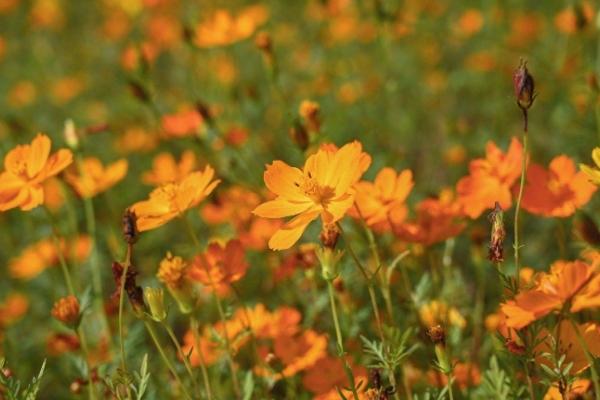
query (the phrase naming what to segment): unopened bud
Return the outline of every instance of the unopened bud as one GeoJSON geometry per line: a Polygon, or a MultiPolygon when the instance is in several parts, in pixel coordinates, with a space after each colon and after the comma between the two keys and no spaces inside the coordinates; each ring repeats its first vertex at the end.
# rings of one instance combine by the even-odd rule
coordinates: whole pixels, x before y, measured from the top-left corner
{"type": "Polygon", "coordinates": [[[167,315],[164,304],[164,291],[160,288],[156,288],[146,287],[144,291],[144,296],[150,310],[150,314],[152,318],[157,322],[161,322],[165,320],[167,315]]]}
{"type": "Polygon", "coordinates": [[[309,137],[308,133],[303,125],[298,121],[294,121],[293,125],[289,131],[289,135],[292,141],[297,145],[300,150],[304,151],[308,148],[309,144],[309,137]]]}
{"type": "Polygon", "coordinates": [[[505,237],[505,230],[503,220],[503,211],[498,202],[495,202],[495,209],[490,213],[488,217],[492,225],[488,257],[491,262],[498,263],[504,261],[503,254],[503,244],[505,237]]]}
{"type": "Polygon", "coordinates": [[[324,224],[324,225],[320,234],[320,240],[322,244],[325,248],[334,249],[337,243],[340,233],[338,227],[334,224],[324,224]]]}
{"type": "Polygon", "coordinates": [[[519,66],[513,74],[513,82],[515,95],[517,100],[517,104],[522,110],[526,110],[530,108],[534,101],[536,96],[534,81],[527,68],[527,62],[521,59],[519,66]]]}
{"type": "Polygon", "coordinates": [[[77,149],[79,145],[79,141],[74,122],[70,119],[65,121],[64,132],[63,131],[66,144],[73,150],[77,149]]]}
{"type": "Polygon", "coordinates": [[[60,299],[55,303],[51,312],[52,316],[66,325],[73,328],[76,328],[80,320],[80,310],[79,303],[76,297],[72,295],[70,295],[60,299]]]}
{"type": "Polygon", "coordinates": [[[445,345],[446,337],[445,331],[441,325],[437,325],[431,327],[427,329],[427,334],[430,338],[433,343],[437,345],[439,344],[444,345],[445,345]]]}
{"type": "Polygon", "coordinates": [[[123,233],[125,240],[128,244],[134,244],[137,240],[139,233],[137,227],[137,218],[135,212],[129,209],[126,209],[124,214],[122,218],[122,227],[123,233]]]}
{"type": "Polygon", "coordinates": [[[319,104],[313,101],[308,100],[304,100],[300,105],[299,109],[299,113],[306,123],[309,131],[315,132],[319,132],[321,124],[320,115],[320,108],[319,104]]]}

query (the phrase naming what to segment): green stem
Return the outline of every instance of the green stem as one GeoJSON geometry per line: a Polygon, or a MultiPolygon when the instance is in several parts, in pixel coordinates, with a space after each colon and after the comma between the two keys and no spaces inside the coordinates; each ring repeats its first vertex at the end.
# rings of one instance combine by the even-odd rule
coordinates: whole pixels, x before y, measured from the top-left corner
{"type": "Polygon", "coordinates": [[[181,388],[184,395],[186,399],[191,400],[193,399],[189,394],[183,383],[177,373],[172,364],[166,355],[157,337],[153,327],[148,321],[144,320],[144,323],[148,332],[150,335],[164,363],[176,380],[178,384],[181,388]]]}
{"type": "Polygon", "coordinates": [[[375,292],[373,286],[372,277],[369,276],[367,271],[358,258],[351,245],[340,223],[336,223],[337,226],[344,240],[346,247],[351,255],[355,263],[361,272],[366,281],[370,299],[376,320],[379,335],[383,343],[384,337],[383,330],[376,297],[375,292]]]}
{"type": "Polygon", "coordinates": [[[172,341],[175,346],[179,356],[182,360],[187,371],[193,386],[195,393],[197,390],[197,384],[188,359],[183,352],[179,343],[173,331],[170,326],[163,321],[162,324],[172,341]]]}
{"type": "Polygon", "coordinates": [[[594,392],[596,400],[600,400],[600,376],[595,366],[594,358],[591,352],[576,323],[570,315],[570,321],[573,327],[580,345],[584,350],[586,358],[590,364],[590,369],[594,386],[594,392]]]}
{"type": "Polygon", "coordinates": [[[514,221],[514,254],[516,270],[515,278],[516,277],[517,284],[520,279],[520,268],[519,251],[521,246],[519,240],[519,212],[525,184],[525,180],[527,168],[528,147],[527,120],[527,111],[523,109],[525,124],[524,122],[523,143],[523,148],[521,172],[518,196],[515,208],[514,221]]]}
{"type": "Polygon", "coordinates": [[[200,345],[200,339],[198,331],[199,327],[198,321],[193,317],[192,317],[190,322],[192,331],[194,336],[195,347],[199,357],[200,363],[201,372],[203,377],[203,381],[208,400],[212,400],[213,397],[208,374],[204,357],[203,352],[200,345]]]}
{"type": "Polygon", "coordinates": [[[80,342],[83,355],[87,366],[88,374],[88,396],[90,400],[94,400],[97,399],[96,391],[92,376],[92,369],[89,360],[90,359],[89,355],[89,351],[86,338],[83,330],[80,326],[76,331],[78,337],[80,342]]]}
{"type": "Polygon", "coordinates": [[[61,268],[67,288],[69,294],[75,296],[75,292],[68,266],[64,257],[63,250],[61,246],[57,227],[53,217],[48,209],[44,207],[49,221],[51,225],[53,242],[56,249],[57,254],[61,268]]]}
{"type": "Polygon", "coordinates": [[[343,342],[337,311],[335,300],[334,291],[333,285],[331,280],[327,280],[329,298],[331,309],[335,330],[338,349],[338,354],[343,364],[346,375],[351,387],[354,399],[357,400],[359,399],[356,387],[353,373],[345,358],[345,352],[343,342]]]}
{"type": "MultiPolygon", "coordinates": [[[[124,344],[123,323],[123,317],[124,295],[126,278],[129,268],[131,261],[132,245],[128,243],[127,247],[125,261],[122,266],[123,266],[123,271],[120,280],[119,298],[118,321],[119,342],[121,359],[121,366],[122,372],[126,375],[128,375],[126,363],[126,360],[124,344]]],[[[131,393],[128,385],[126,385],[128,398],[131,398],[131,393]]]]}

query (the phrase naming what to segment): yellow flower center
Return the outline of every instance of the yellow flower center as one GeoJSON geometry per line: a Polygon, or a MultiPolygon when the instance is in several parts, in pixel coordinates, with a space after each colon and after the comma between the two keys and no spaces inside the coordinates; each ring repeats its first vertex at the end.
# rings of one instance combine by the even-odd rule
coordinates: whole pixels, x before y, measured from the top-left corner
{"type": "Polygon", "coordinates": [[[305,176],[303,182],[299,186],[306,196],[312,199],[315,203],[320,204],[324,206],[332,199],[334,195],[334,189],[328,186],[320,186],[316,180],[309,175],[305,176]]]}

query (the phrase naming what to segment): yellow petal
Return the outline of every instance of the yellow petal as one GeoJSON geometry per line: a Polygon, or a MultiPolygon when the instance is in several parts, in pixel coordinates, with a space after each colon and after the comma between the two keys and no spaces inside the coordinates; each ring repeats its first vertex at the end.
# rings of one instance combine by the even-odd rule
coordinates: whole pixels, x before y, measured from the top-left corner
{"type": "Polygon", "coordinates": [[[600,147],[596,147],[592,152],[592,157],[597,167],[598,166],[600,169],[600,147]]]}
{"type": "Polygon", "coordinates": [[[282,250],[290,248],[298,241],[308,224],[318,217],[319,211],[310,212],[301,214],[285,225],[274,234],[269,241],[268,246],[273,250],[282,250]]]}
{"type": "Polygon", "coordinates": [[[27,158],[26,162],[27,170],[27,174],[29,178],[33,178],[36,175],[42,170],[45,165],[47,160],[50,153],[51,146],[51,142],[48,136],[42,134],[38,134],[31,144],[27,158]]]}
{"type": "Polygon", "coordinates": [[[291,202],[283,198],[278,198],[278,199],[266,202],[258,206],[253,212],[256,215],[267,218],[281,218],[299,214],[308,210],[313,205],[314,204],[308,201],[304,202],[291,202]]]}

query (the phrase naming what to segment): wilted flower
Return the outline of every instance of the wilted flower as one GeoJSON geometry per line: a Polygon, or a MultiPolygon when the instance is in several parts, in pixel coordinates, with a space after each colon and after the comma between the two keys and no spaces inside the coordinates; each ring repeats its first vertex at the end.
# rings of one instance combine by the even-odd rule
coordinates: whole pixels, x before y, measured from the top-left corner
{"type": "Polygon", "coordinates": [[[499,263],[503,261],[503,245],[506,232],[505,232],[503,220],[503,211],[497,202],[495,209],[489,215],[489,219],[492,225],[488,256],[489,260],[495,263],[499,263]]]}

